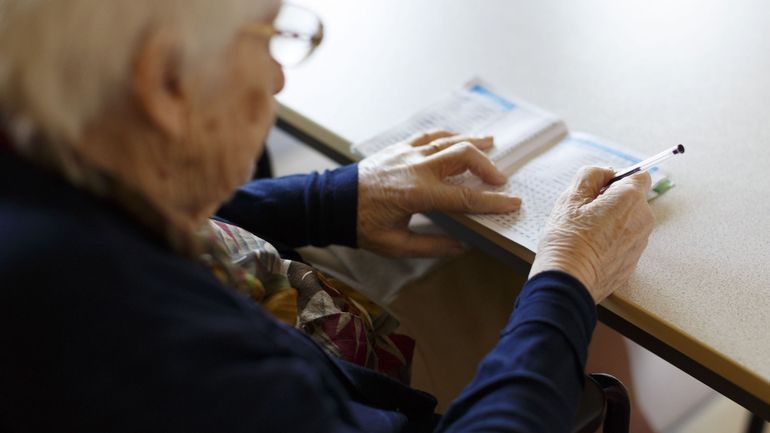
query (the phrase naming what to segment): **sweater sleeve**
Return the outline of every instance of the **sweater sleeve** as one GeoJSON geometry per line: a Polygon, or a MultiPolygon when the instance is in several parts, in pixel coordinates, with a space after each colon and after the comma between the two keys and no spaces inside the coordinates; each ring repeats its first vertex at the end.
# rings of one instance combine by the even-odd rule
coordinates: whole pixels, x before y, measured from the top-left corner
{"type": "Polygon", "coordinates": [[[218,217],[244,228],[273,243],[292,248],[309,245],[324,246],[335,244],[356,247],[357,243],[356,235],[358,192],[358,168],[355,163],[334,170],[304,175],[295,175],[277,178],[254,180],[241,187],[231,201],[222,206],[217,213],[218,217]]]}
{"type": "Polygon", "coordinates": [[[461,431],[570,432],[582,392],[587,349],[596,321],[596,308],[585,287],[579,281],[567,274],[555,271],[548,271],[536,275],[525,284],[508,325],[504,329],[497,345],[482,361],[475,377],[449,409],[442,420],[439,431],[461,431]]]}

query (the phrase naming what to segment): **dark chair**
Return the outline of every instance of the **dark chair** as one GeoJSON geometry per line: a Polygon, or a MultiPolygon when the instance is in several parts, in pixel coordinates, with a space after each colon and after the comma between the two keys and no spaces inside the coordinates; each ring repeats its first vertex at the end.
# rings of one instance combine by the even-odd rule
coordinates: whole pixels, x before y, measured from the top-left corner
{"type": "Polygon", "coordinates": [[[749,418],[746,427],[746,433],[762,433],[765,429],[766,421],[765,423],[764,419],[754,414],[749,414],[749,418]]]}
{"type": "Polygon", "coordinates": [[[596,433],[603,424],[603,433],[628,433],[630,417],[630,402],[628,394],[622,383],[613,376],[606,374],[593,374],[586,376],[584,391],[575,421],[573,433],[596,433]]]}

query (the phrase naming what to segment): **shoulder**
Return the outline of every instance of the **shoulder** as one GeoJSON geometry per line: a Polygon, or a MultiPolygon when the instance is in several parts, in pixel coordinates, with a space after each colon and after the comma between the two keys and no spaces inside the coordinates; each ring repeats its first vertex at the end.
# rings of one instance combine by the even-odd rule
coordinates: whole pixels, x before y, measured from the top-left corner
{"type": "Polygon", "coordinates": [[[28,167],[26,171],[17,169],[15,186],[6,178],[0,185],[0,279],[4,288],[0,293],[0,304],[26,306],[28,314],[12,315],[22,322],[40,318],[52,324],[61,319],[68,328],[88,324],[68,318],[95,318],[102,311],[107,311],[102,319],[119,326],[116,319],[135,320],[150,313],[162,315],[165,307],[188,300],[191,305],[206,305],[201,300],[207,298],[217,300],[230,308],[237,304],[211,273],[193,261],[174,254],[160,237],[132,218],[118,206],[72,186],[61,178],[28,167]],[[197,293],[200,299],[188,299],[197,293]]]}
{"type": "Polygon", "coordinates": [[[148,259],[162,250],[160,245],[147,237],[138,226],[133,226],[115,214],[93,203],[73,201],[70,206],[48,205],[40,203],[8,200],[0,204],[0,278],[7,282],[11,279],[19,279],[19,283],[33,277],[38,286],[50,277],[55,277],[59,283],[69,277],[118,271],[131,268],[135,263],[148,259]]]}

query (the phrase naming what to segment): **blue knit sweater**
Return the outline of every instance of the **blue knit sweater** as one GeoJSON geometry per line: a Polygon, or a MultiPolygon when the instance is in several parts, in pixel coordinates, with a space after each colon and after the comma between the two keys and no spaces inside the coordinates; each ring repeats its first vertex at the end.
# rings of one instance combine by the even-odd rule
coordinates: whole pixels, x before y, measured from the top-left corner
{"type": "MultiPolygon", "coordinates": [[[[435,399],[371,371],[331,358],[299,331],[280,324],[258,306],[223,285],[204,268],[173,253],[164,242],[112,204],[77,189],[59,177],[39,169],[0,148],[0,430],[12,432],[341,432],[464,431],[569,432],[581,392],[586,349],[596,320],[594,306],[585,288],[571,276],[553,271],[540,274],[526,284],[498,344],[482,362],[474,379],[443,417],[434,416],[435,399]]],[[[355,246],[357,167],[353,165],[326,173],[258,181],[245,185],[219,215],[275,242],[288,246],[340,244],[355,246]]]]}

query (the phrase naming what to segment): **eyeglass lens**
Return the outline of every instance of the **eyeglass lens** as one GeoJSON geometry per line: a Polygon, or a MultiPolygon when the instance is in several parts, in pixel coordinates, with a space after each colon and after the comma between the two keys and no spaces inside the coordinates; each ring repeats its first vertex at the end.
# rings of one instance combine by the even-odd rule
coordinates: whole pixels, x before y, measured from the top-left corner
{"type": "Polygon", "coordinates": [[[270,45],[270,51],[275,60],[286,66],[296,65],[304,60],[311,54],[315,47],[312,37],[321,33],[321,23],[318,17],[307,9],[289,4],[284,4],[276,18],[273,25],[279,31],[291,33],[300,36],[296,37],[278,34],[271,38],[270,45]]]}

